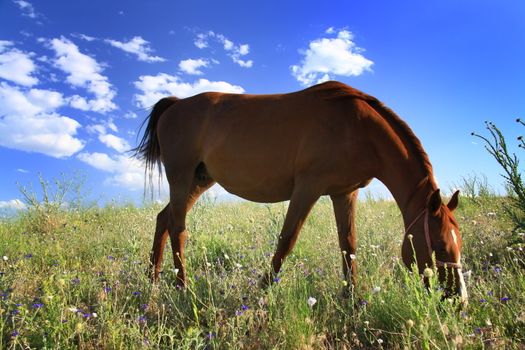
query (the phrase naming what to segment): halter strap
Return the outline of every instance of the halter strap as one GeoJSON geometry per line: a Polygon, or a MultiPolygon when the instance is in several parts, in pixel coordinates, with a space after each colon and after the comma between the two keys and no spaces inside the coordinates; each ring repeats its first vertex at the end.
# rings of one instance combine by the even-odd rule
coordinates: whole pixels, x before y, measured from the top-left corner
{"type": "MultiPolygon", "coordinates": [[[[410,230],[423,215],[425,216],[424,223],[424,228],[425,238],[429,255],[431,258],[433,253],[432,245],[430,237],[429,228],[429,212],[426,207],[411,223],[407,228],[405,232],[405,238],[410,230]]],[[[461,263],[447,262],[442,262],[436,258],[435,262],[437,267],[449,267],[459,269],[463,268],[462,267],[461,263]]]]}

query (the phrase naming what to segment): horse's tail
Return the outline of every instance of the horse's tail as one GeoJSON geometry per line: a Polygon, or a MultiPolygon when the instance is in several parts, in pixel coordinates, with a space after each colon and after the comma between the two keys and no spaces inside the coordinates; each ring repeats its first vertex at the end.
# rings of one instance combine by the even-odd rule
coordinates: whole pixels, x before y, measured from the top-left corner
{"type": "Polygon", "coordinates": [[[141,140],[136,148],[132,149],[135,157],[144,161],[145,163],[145,171],[146,175],[149,174],[150,184],[152,182],[153,171],[156,165],[159,171],[159,178],[162,172],[160,146],[157,135],[157,125],[161,115],[178,100],[174,97],[167,97],[159,100],[153,107],[150,113],[140,126],[139,133],[146,124],[146,127],[141,140]]]}

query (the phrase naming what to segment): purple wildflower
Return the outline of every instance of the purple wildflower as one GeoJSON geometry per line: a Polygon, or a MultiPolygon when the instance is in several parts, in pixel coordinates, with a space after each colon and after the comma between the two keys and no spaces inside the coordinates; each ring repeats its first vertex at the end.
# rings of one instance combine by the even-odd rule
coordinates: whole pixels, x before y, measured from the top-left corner
{"type": "Polygon", "coordinates": [[[39,303],[34,303],[32,306],[33,308],[38,309],[42,308],[44,305],[45,304],[39,303]]]}
{"type": "Polygon", "coordinates": [[[80,280],[78,277],[71,280],[72,285],[73,284],[76,285],[80,284],[80,280]]]}
{"type": "Polygon", "coordinates": [[[500,301],[504,303],[510,300],[510,297],[505,296],[501,298],[500,297],[500,301]]]}
{"type": "Polygon", "coordinates": [[[365,306],[369,303],[367,301],[363,299],[364,300],[360,300],[359,303],[361,306],[365,306]]]}
{"type": "Polygon", "coordinates": [[[147,319],[144,315],[142,315],[138,317],[137,320],[140,323],[144,323],[148,320],[147,319]]]}
{"type": "Polygon", "coordinates": [[[208,332],[208,335],[207,333],[206,337],[208,340],[212,340],[216,336],[214,332],[208,332]]]}
{"type": "Polygon", "coordinates": [[[487,302],[487,300],[483,298],[479,300],[481,301],[479,302],[483,303],[487,302]]]}
{"type": "Polygon", "coordinates": [[[18,331],[14,330],[11,334],[12,337],[17,337],[20,333],[18,331]]]}
{"type": "Polygon", "coordinates": [[[11,315],[17,315],[21,312],[20,311],[19,309],[15,309],[11,311],[11,315]]]}
{"type": "Polygon", "coordinates": [[[148,309],[149,305],[147,304],[142,304],[140,308],[145,311],[148,309]]]}
{"type": "Polygon", "coordinates": [[[32,253],[27,253],[29,254],[24,255],[24,258],[29,259],[33,257],[32,253]]]}
{"type": "Polygon", "coordinates": [[[243,313],[244,312],[240,310],[236,310],[235,313],[236,316],[241,316],[243,313]]]}
{"type": "Polygon", "coordinates": [[[134,296],[138,296],[141,295],[141,292],[139,291],[135,291],[132,293],[134,296]]]}
{"type": "Polygon", "coordinates": [[[249,307],[243,304],[241,304],[241,308],[244,312],[245,311],[249,309],[249,307]]]}
{"type": "Polygon", "coordinates": [[[116,259],[112,256],[110,254],[107,258],[109,259],[107,260],[113,261],[116,259]]]}
{"type": "Polygon", "coordinates": [[[105,293],[108,293],[112,291],[112,288],[108,286],[105,286],[103,289],[105,293]]]}
{"type": "Polygon", "coordinates": [[[276,277],[274,278],[273,279],[274,284],[275,283],[279,283],[281,279],[282,278],[276,277]]]}

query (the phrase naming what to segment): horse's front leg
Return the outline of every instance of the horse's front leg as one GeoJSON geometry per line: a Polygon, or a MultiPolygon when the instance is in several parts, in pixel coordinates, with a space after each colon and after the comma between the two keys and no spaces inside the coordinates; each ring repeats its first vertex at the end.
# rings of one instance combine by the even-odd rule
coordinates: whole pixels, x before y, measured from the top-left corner
{"type": "Polygon", "coordinates": [[[279,237],[276,251],[272,259],[272,271],[263,276],[261,282],[261,286],[265,288],[274,281],[274,277],[280,270],[284,260],[290,253],[296,241],[300,231],[308,214],[320,195],[307,183],[302,184],[300,183],[295,186],[289,205],[282,230],[279,237]]]}
{"type": "Polygon", "coordinates": [[[356,251],[357,246],[356,241],[355,216],[358,192],[357,190],[347,194],[335,196],[331,196],[333,204],[337,227],[340,248],[342,253],[343,272],[345,280],[348,284],[348,286],[344,288],[344,295],[348,295],[348,291],[355,287],[357,282],[357,274],[356,251]]]}

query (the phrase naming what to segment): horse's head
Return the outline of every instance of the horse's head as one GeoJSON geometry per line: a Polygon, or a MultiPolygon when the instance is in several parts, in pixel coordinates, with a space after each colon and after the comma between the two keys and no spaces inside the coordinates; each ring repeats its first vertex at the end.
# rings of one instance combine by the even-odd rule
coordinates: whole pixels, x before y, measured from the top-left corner
{"type": "MultiPolygon", "coordinates": [[[[406,231],[402,249],[403,262],[409,267],[416,262],[420,272],[425,271],[425,268],[434,266],[433,254],[435,254],[435,263],[437,267],[439,280],[444,288],[446,296],[459,295],[463,304],[467,302],[467,292],[462,273],[461,256],[462,241],[458,225],[453,213],[458,204],[458,191],[453,194],[448,204],[442,202],[439,190],[436,190],[429,198],[425,207],[408,227],[406,231]]],[[[428,287],[428,276],[425,276],[425,283],[428,287]]]]}

